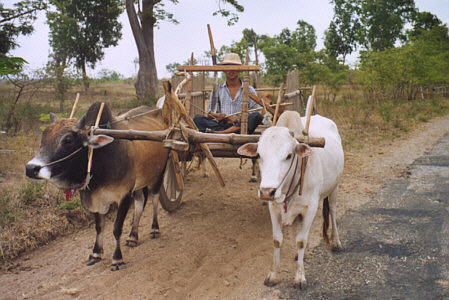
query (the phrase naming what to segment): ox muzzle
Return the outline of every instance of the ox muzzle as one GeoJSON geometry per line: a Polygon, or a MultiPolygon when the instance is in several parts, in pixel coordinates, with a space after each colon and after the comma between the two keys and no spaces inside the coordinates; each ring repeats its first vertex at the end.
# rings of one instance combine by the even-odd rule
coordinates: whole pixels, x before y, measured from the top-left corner
{"type": "Polygon", "coordinates": [[[26,176],[33,179],[39,179],[38,174],[39,176],[40,169],[41,171],[42,166],[37,165],[33,164],[27,164],[26,167],[26,176]]]}
{"type": "Polygon", "coordinates": [[[274,188],[260,188],[259,191],[259,197],[261,200],[268,201],[273,201],[275,196],[276,190],[278,189],[274,188]]]}

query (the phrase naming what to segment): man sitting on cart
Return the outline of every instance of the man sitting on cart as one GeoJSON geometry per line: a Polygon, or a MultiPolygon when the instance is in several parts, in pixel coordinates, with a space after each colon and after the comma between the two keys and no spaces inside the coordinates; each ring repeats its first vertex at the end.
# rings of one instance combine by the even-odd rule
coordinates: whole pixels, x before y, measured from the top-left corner
{"type": "MultiPolygon", "coordinates": [[[[218,94],[218,102],[217,97],[214,104],[214,93],[211,94],[207,109],[207,116],[200,115],[196,115],[193,120],[199,131],[203,132],[224,133],[235,133],[240,132],[241,122],[240,124],[241,114],[235,114],[241,112],[242,108],[243,84],[239,77],[240,71],[225,71],[226,81],[218,86],[217,92],[218,94]]],[[[253,133],[256,128],[262,121],[262,114],[258,111],[248,113],[248,133],[253,133]]],[[[227,53],[220,65],[242,65],[239,55],[234,53],[227,53]]],[[[249,100],[248,110],[261,107],[251,99],[249,100]]],[[[249,92],[257,96],[254,88],[249,85],[249,92]]]]}

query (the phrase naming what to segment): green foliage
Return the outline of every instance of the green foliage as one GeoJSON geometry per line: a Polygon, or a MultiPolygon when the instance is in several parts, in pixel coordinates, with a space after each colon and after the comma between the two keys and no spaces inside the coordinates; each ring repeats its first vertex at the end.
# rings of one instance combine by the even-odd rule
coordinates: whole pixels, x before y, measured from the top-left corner
{"type": "MultiPolygon", "coordinates": [[[[39,116],[39,121],[46,123],[50,123],[51,122],[51,118],[50,113],[41,113],[39,116]]],[[[60,118],[67,117],[67,115],[62,113],[56,113],[56,115],[60,118]]]]}
{"type": "Polygon", "coordinates": [[[27,0],[14,3],[14,8],[5,8],[3,3],[0,3],[0,57],[5,57],[9,52],[17,47],[16,39],[21,35],[29,35],[34,31],[33,24],[37,16],[37,12],[46,8],[46,2],[41,0],[33,1],[27,0]]]}
{"type": "Polygon", "coordinates": [[[17,134],[25,125],[32,127],[39,119],[40,113],[44,110],[48,110],[48,108],[35,104],[29,102],[21,103],[14,104],[14,102],[7,98],[2,98],[0,95],[0,128],[8,132],[8,134],[13,135],[17,134]]]}
{"type": "Polygon", "coordinates": [[[360,58],[360,62],[357,79],[367,89],[377,93],[377,98],[381,93],[382,97],[390,95],[394,99],[404,96],[411,100],[416,99],[419,87],[426,85],[449,83],[449,37],[447,27],[439,26],[420,34],[414,41],[397,48],[392,48],[382,51],[370,51],[362,52],[360,58]]]}
{"type": "Polygon", "coordinates": [[[359,37],[359,41],[365,48],[379,51],[394,47],[395,43],[401,36],[405,25],[412,17],[416,10],[414,0],[355,0],[358,4],[357,8],[362,26],[359,37]]]}
{"type": "Polygon", "coordinates": [[[355,13],[356,7],[354,1],[333,0],[334,6],[334,15],[329,27],[325,32],[325,39],[324,44],[330,55],[336,58],[341,55],[344,64],[346,56],[351,53],[356,49],[358,36],[361,26],[360,21],[355,13]]]}
{"type": "Polygon", "coordinates": [[[301,20],[297,22],[298,27],[293,32],[286,28],[282,30],[280,34],[273,37],[264,36],[260,37],[261,40],[260,47],[265,57],[266,78],[275,85],[278,85],[285,80],[285,77],[288,71],[295,69],[302,70],[313,62],[315,58],[316,37],[314,28],[309,24],[301,20]]]}
{"type": "Polygon", "coordinates": [[[325,46],[333,56],[342,55],[343,57],[352,52],[358,45],[362,46],[367,50],[381,51],[393,47],[398,39],[403,38],[405,25],[411,21],[416,12],[414,0],[392,0],[388,1],[384,0],[333,0],[334,8],[334,17],[326,33],[325,46]]]}
{"type": "Polygon", "coordinates": [[[118,16],[123,12],[124,8],[122,1],[114,0],[101,0],[75,1],[53,0],[50,2],[55,6],[56,11],[46,13],[50,30],[50,44],[57,57],[64,57],[67,59],[73,59],[77,69],[82,70],[84,76],[86,73],[86,66],[94,68],[96,63],[104,57],[103,49],[113,46],[116,46],[121,38],[121,33],[122,25],[118,21],[118,16]]]}
{"type": "Polygon", "coordinates": [[[42,183],[29,182],[22,188],[20,192],[20,196],[22,201],[25,205],[29,205],[33,203],[39,198],[41,197],[42,191],[44,184],[42,183]]]}
{"type": "Polygon", "coordinates": [[[237,0],[220,0],[218,1],[219,9],[213,13],[214,17],[216,15],[220,15],[228,19],[228,26],[233,25],[238,22],[238,14],[233,12],[221,6],[225,4],[230,4],[236,11],[241,13],[244,11],[244,7],[239,4],[237,0]]]}
{"type": "Polygon", "coordinates": [[[58,205],[57,208],[59,210],[73,210],[81,207],[81,200],[79,196],[75,196],[69,201],[65,201],[58,205]]]}
{"type": "Polygon", "coordinates": [[[23,59],[24,58],[18,57],[0,57],[0,77],[3,76],[12,74],[16,74],[22,71],[23,65],[28,62],[23,59]]]}
{"type": "Polygon", "coordinates": [[[99,79],[99,81],[97,79],[97,82],[118,81],[124,79],[124,76],[121,74],[115,71],[106,69],[101,69],[97,76],[99,79]]]}

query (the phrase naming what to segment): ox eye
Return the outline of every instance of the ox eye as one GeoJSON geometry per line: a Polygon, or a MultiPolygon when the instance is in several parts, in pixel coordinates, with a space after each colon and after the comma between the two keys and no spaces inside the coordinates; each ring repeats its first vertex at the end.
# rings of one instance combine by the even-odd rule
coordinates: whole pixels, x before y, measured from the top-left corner
{"type": "Polygon", "coordinates": [[[62,141],[63,146],[64,145],[68,145],[66,146],[73,144],[74,140],[74,138],[70,135],[68,135],[64,137],[62,141]]]}
{"type": "Polygon", "coordinates": [[[286,160],[290,160],[292,158],[292,154],[288,154],[286,158],[286,160]]]}

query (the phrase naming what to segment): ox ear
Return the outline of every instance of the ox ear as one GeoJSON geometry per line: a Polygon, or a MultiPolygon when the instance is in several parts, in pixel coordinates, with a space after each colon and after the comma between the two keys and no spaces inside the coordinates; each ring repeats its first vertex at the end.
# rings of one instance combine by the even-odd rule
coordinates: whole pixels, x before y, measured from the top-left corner
{"type": "Polygon", "coordinates": [[[93,149],[97,149],[105,146],[114,141],[114,138],[109,136],[103,135],[94,135],[88,139],[88,146],[93,149]]]}
{"type": "Polygon", "coordinates": [[[50,113],[50,118],[51,122],[55,122],[56,120],[60,119],[57,115],[51,112],[50,113]]]}
{"type": "Polygon", "coordinates": [[[307,146],[309,145],[302,143],[300,143],[295,146],[295,150],[296,154],[300,156],[301,157],[306,157],[312,155],[312,152],[310,146],[307,146]]]}
{"type": "Polygon", "coordinates": [[[244,156],[252,157],[256,157],[258,155],[257,150],[258,144],[256,143],[248,143],[239,147],[237,151],[238,154],[244,156]]]}

